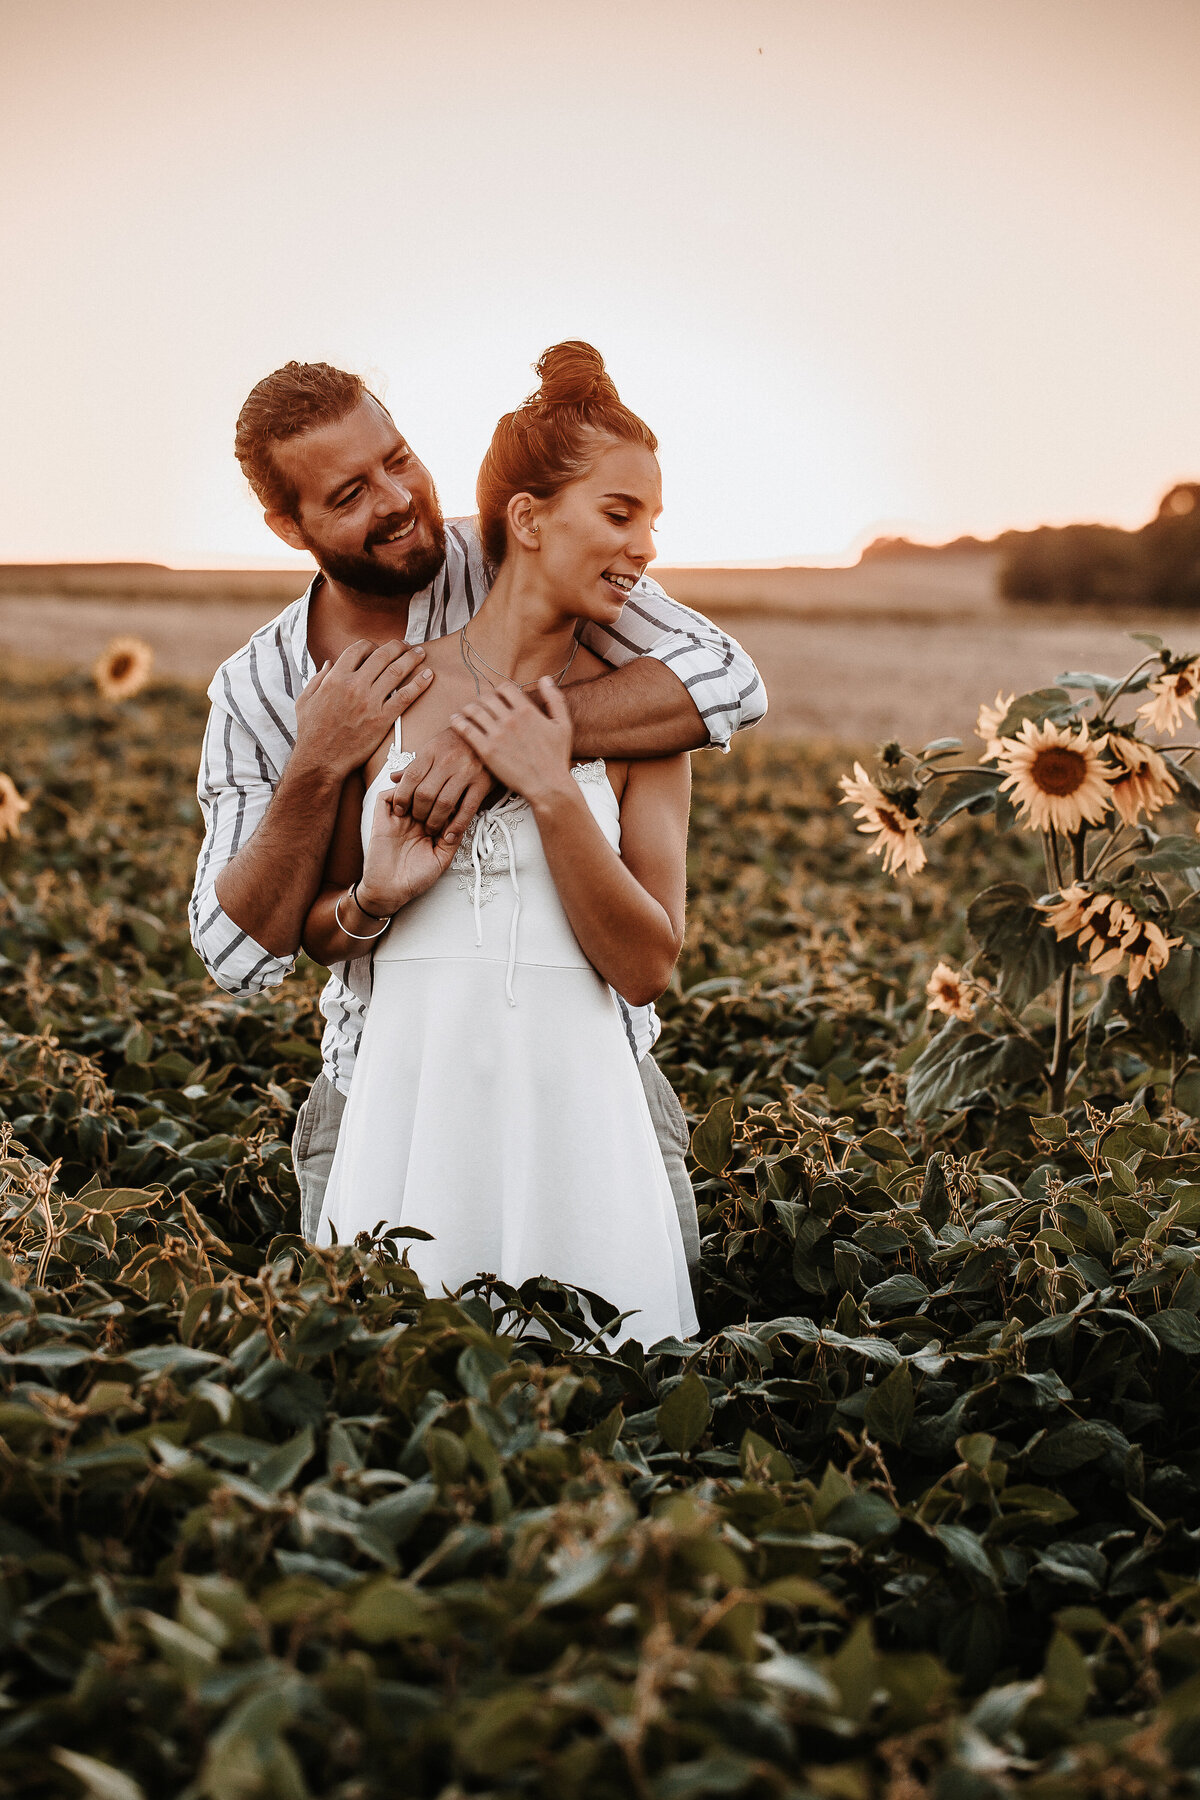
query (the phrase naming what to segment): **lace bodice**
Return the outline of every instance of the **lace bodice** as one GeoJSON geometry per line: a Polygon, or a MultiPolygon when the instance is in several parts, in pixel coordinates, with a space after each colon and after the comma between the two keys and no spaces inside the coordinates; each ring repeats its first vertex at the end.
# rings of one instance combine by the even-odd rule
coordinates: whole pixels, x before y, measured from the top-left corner
{"type": "MultiPolygon", "coordinates": [[[[559,902],[528,801],[511,790],[481,810],[468,828],[451,861],[447,874],[434,888],[402,910],[376,948],[376,961],[401,956],[443,954],[463,929],[454,922],[465,900],[475,949],[486,956],[483,912],[503,889],[511,893],[512,907],[507,923],[505,990],[510,1006],[516,1004],[514,981],[518,960],[518,932],[523,960],[587,965],[559,902]]],[[[572,776],[589,795],[588,805],[614,849],[620,848],[619,808],[602,759],[573,764],[572,776]]],[[[385,763],[363,798],[363,851],[368,844],[377,796],[390,783],[390,777],[410,764],[415,753],[402,748],[400,722],[385,763]]],[[[485,934],[495,943],[494,927],[485,934]]]]}

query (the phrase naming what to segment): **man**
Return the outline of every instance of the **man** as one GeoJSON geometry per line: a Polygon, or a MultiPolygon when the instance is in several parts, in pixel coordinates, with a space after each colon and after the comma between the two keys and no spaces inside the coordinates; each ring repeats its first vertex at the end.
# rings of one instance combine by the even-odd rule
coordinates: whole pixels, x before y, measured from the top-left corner
{"type": "MultiPolygon", "coordinates": [[[[256,385],[239,416],[234,450],[272,530],[291,547],[309,552],[319,568],[306,593],[216,671],[197,789],[206,824],[190,911],[192,942],[214,979],[230,992],[255,992],[279,982],[293,968],[306,916],[320,885],[342,788],[431,679],[421,645],[468,622],[491,583],[471,520],[443,521],[433,482],[385,409],[357,377],[323,364],[288,364],[256,385]]],[[[737,644],[642,577],[613,629],[589,624],[581,640],[613,667],[610,675],[565,689],[577,758],[660,756],[715,743],[764,716],[767,701],[756,670],[737,644]]],[[[370,954],[334,968],[321,1000],[323,1068],[299,1115],[293,1147],[305,1239],[313,1242],[370,992],[370,954]]],[[[459,839],[491,787],[491,777],[457,733],[448,729],[426,745],[398,779],[398,793],[431,834],[459,839]]],[[[692,1263],[700,1252],[695,1204],[684,1164],[687,1134],[681,1107],[649,1051],[660,1029],[652,1007],[632,1007],[616,999],[639,1066],[692,1263]]]]}

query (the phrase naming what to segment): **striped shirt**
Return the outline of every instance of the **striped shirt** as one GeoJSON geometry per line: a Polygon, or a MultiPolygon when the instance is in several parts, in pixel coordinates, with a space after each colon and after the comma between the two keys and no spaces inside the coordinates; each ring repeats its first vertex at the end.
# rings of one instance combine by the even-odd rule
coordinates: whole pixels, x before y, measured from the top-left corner
{"type": "MultiPolygon", "coordinates": [[[[190,909],[191,939],[213,979],[228,992],[250,994],[279,983],[293,969],[295,958],[269,953],[226,915],[215,893],[215,882],[264,816],[296,739],[296,698],[315,671],[307,641],[308,611],[318,575],[306,592],[220,667],[207,691],[212,704],[204,739],[197,792],[206,827],[190,909]]],[[[702,616],[671,600],[657,584],[643,576],[612,627],[589,622],[580,634],[583,644],[615,668],[645,653],[666,664],[687,687],[715,744],[727,749],[731,733],[763,718],[767,699],[756,669],[739,645],[702,616]]],[[[446,563],[432,584],[412,599],[405,636],[412,645],[453,632],[470,620],[491,584],[472,520],[446,521],[446,563]]],[[[323,1070],[334,1086],[347,1094],[370,993],[372,962],[369,954],[335,966],[321,997],[323,1070]]],[[[653,1007],[632,1007],[615,995],[631,1049],[640,1059],[658,1038],[659,1024],[653,1007]]]]}

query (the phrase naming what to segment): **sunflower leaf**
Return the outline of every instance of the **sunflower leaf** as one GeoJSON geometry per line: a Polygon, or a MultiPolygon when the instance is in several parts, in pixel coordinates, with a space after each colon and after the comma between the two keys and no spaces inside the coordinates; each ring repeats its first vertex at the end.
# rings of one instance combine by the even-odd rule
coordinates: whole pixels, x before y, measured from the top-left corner
{"type": "Polygon", "coordinates": [[[1036,908],[1032,892],[1020,882],[998,882],[983,890],[968,907],[967,924],[989,963],[998,970],[998,990],[1004,1002],[1018,1012],[1044,991],[1076,959],[1069,940],[1060,943],[1045,922],[1045,915],[1036,908]]]}
{"type": "Polygon", "coordinates": [[[992,810],[1002,776],[999,770],[982,767],[927,785],[922,796],[922,811],[927,824],[935,828],[963,810],[980,813],[992,810]]]}
{"type": "Polygon", "coordinates": [[[993,1036],[953,1020],[938,1033],[911,1068],[908,1079],[907,1113],[913,1123],[940,1111],[951,1111],[979,1092],[990,1094],[997,1088],[1011,1089],[1037,1077],[1044,1066],[1044,1055],[1029,1039],[1013,1034],[993,1036]]]}
{"type": "Polygon", "coordinates": [[[1078,705],[1062,686],[1033,690],[1014,699],[1007,712],[997,727],[995,736],[1005,738],[1015,737],[1021,725],[1028,719],[1038,724],[1048,720],[1061,724],[1073,721],[1077,717],[1078,705]]]}

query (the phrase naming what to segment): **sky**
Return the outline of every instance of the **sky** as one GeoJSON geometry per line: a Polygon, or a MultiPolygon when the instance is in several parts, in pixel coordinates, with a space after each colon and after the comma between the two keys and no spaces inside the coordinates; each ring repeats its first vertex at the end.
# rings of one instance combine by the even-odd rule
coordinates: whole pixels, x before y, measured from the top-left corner
{"type": "Polygon", "coordinates": [[[1200,478],[1200,0],[504,0],[0,0],[0,342],[0,560],[146,560],[200,566],[284,559],[231,458],[234,419],[253,382],[288,359],[330,361],[368,376],[435,477],[448,515],[472,511],[475,474],[495,421],[531,388],[530,366],[548,343],[580,336],[599,346],[624,397],[657,431],[664,477],[663,562],[797,561],[846,556],[879,532],[932,540],[1082,518],[1141,524],[1173,481],[1200,478]]]}

